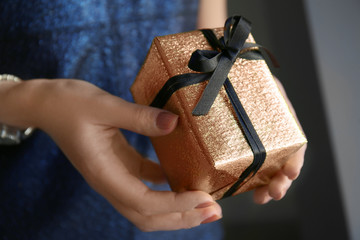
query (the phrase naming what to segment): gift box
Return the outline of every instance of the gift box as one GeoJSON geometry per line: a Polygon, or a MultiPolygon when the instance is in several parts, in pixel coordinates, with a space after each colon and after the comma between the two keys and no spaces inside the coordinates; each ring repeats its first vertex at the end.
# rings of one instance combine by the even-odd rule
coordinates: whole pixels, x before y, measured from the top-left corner
{"type": "Polygon", "coordinates": [[[232,17],[226,22],[225,27],[211,30],[201,30],[158,37],[154,39],[144,63],[131,88],[135,103],[160,107],[179,115],[179,120],[176,128],[170,135],[150,138],[173,191],[201,190],[210,194],[216,199],[245,192],[268,183],[272,176],[282,167],[288,156],[296,151],[306,143],[306,138],[291,112],[259,50],[262,47],[256,44],[250,32],[250,23],[241,17],[232,17]]]}

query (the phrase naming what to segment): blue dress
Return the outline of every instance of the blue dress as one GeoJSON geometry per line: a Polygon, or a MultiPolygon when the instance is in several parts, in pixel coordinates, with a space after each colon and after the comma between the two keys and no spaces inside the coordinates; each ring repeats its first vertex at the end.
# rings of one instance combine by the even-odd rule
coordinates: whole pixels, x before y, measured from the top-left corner
{"type": "MultiPolygon", "coordinates": [[[[129,89],[146,55],[153,37],[195,29],[197,10],[197,1],[191,0],[154,1],[142,0],[1,0],[0,4],[0,73],[7,73],[16,75],[23,79],[42,78],[73,78],[86,80],[111,93],[132,102],[129,89]]],[[[35,134],[18,146],[0,147],[0,239],[222,239],[222,228],[219,222],[202,225],[194,229],[164,232],[143,233],[121,215],[101,196],[91,189],[45,132],[37,130],[35,134]]],[[[143,154],[155,159],[155,155],[148,138],[129,132],[125,132],[128,141],[143,154]]],[[[150,186],[154,188],[167,188],[167,186],[150,186]]]]}

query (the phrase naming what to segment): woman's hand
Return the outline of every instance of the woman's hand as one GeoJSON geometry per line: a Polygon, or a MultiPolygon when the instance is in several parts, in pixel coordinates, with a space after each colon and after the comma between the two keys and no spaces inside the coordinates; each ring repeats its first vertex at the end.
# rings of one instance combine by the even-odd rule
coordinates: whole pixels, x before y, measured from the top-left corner
{"type": "Polygon", "coordinates": [[[272,178],[269,184],[254,190],[254,201],[259,204],[263,204],[268,203],[271,199],[278,200],[283,198],[290,187],[293,181],[299,176],[301,169],[303,165],[305,152],[306,148],[306,144],[297,151],[297,152],[288,157],[287,161],[282,168],[282,169],[277,172],[272,178]]]}
{"type": "MultiPolygon", "coordinates": [[[[284,165],[272,178],[269,184],[254,190],[254,201],[259,204],[264,204],[268,202],[273,199],[278,200],[282,199],[285,195],[292,183],[299,175],[304,162],[304,157],[307,146],[306,144],[299,149],[299,150],[288,157],[288,159],[284,165]]],[[[286,94],[284,89],[282,85],[279,80],[275,77],[278,86],[286,100],[286,101],[296,119],[296,114],[294,109],[286,94]]]]}
{"type": "Polygon", "coordinates": [[[182,193],[176,193],[168,191],[159,192],[149,189],[140,179],[144,179],[155,182],[160,182],[165,180],[163,172],[158,165],[144,158],[129,145],[119,130],[119,128],[125,129],[149,136],[159,136],[168,134],[176,127],[178,116],[163,110],[135,104],[127,102],[104,91],[87,82],[76,80],[57,79],[59,80],[35,80],[27,81],[17,85],[5,95],[0,97],[8,102],[29,101],[25,104],[13,104],[11,112],[0,112],[0,118],[3,122],[21,127],[34,126],[42,129],[51,136],[76,168],[93,188],[102,195],[122,214],[143,231],[170,230],[195,227],[202,223],[211,222],[221,218],[221,208],[212,198],[209,194],[199,191],[190,191],[182,193]],[[15,97],[20,95],[22,99],[15,97]],[[20,117],[18,113],[22,113],[20,117]]]}

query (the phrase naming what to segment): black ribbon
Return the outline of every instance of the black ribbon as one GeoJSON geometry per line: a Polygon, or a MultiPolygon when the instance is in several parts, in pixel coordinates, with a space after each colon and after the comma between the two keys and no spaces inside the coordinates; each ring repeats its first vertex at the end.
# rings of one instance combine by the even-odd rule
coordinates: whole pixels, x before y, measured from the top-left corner
{"type": "Polygon", "coordinates": [[[264,147],[238,97],[235,90],[227,76],[233,64],[238,57],[255,60],[263,58],[258,49],[264,49],[269,55],[275,65],[277,65],[276,61],[270,53],[259,45],[245,42],[251,30],[251,23],[243,17],[235,16],[227,19],[225,23],[224,32],[224,36],[218,39],[212,30],[206,29],[201,30],[207,40],[214,50],[196,50],[192,55],[188,64],[189,68],[200,73],[190,73],[174,76],[168,80],[152,102],[150,106],[162,108],[166,103],[173,93],[181,88],[208,80],[209,81],[200,99],[192,113],[194,116],[206,115],[210,109],[222,86],[224,86],[230,101],[233,107],[242,130],[247,141],[254,155],[254,159],[250,166],[242,173],[236,183],[224,194],[223,198],[231,196],[250,175],[253,176],[259,169],[262,165],[266,157],[266,152],[264,147]]]}

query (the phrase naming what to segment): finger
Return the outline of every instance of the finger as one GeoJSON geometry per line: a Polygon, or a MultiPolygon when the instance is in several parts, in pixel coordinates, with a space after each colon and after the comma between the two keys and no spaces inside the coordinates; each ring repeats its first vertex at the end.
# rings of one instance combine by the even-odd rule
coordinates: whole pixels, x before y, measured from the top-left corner
{"type": "Polygon", "coordinates": [[[291,180],[285,175],[280,171],[271,179],[271,181],[269,184],[269,194],[274,200],[278,200],[282,199],[285,195],[290,186],[291,186],[292,180],[291,180]]]}
{"type": "Polygon", "coordinates": [[[159,192],[151,190],[139,179],[139,175],[137,169],[138,162],[133,160],[133,149],[124,144],[124,140],[121,134],[116,134],[113,138],[115,147],[108,149],[102,154],[96,154],[97,161],[101,163],[97,165],[97,171],[91,171],[92,178],[88,178],[95,189],[111,202],[114,207],[119,210],[122,214],[141,228],[151,230],[156,229],[161,230],[185,228],[197,225],[209,218],[213,220],[221,216],[221,211],[220,207],[214,207],[215,202],[209,194],[199,191],[192,191],[180,193],[168,192],[159,192]]]}
{"type": "Polygon", "coordinates": [[[269,186],[267,185],[264,186],[256,189],[254,191],[253,199],[255,203],[260,204],[265,204],[272,200],[272,198],[269,194],[269,186]]]}
{"type": "Polygon", "coordinates": [[[140,214],[146,216],[158,215],[176,212],[183,212],[192,210],[196,208],[205,208],[216,203],[209,194],[201,191],[188,191],[180,193],[176,193],[171,191],[158,191],[150,190],[147,186],[143,185],[146,189],[144,194],[140,191],[131,193],[131,201],[122,201],[114,195],[111,196],[115,204],[120,204],[128,209],[131,209],[140,214]]]}
{"type": "Polygon", "coordinates": [[[141,157],[140,176],[142,179],[155,183],[163,183],[166,181],[166,177],[163,170],[159,164],[155,163],[148,159],[141,157]]]}
{"type": "Polygon", "coordinates": [[[220,205],[216,202],[212,202],[199,207],[194,207],[188,210],[179,212],[170,212],[159,214],[155,214],[147,212],[140,212],[133,209],[125,208],[121,206],[118,210],[121,212],[129,219],[140,229],[147,232],[151,231],[166,230],[171,230],[186,229],[198,226],[201,224],[212,222],[222,218],[222,213],[220,205]]]}
{"type": "Polygon", "coordinates": [[[122,134],[118,133],[117,137],[119,144],[117,147],[117,152],[121,158],[122,162],[127,170],[134,175],[142,179],[156,183],[162,183],[166,181],[165,175],[160,165],[148,159],[143,157],[140,153],[136,151],[137,150],[128,143],[125,138],[122,134]]]}
{"type": "Polygon", "coordinates": [[[148,136],[159,136],[168,134],[177,126],[178,116],[170,112],[160,109],[143,105],[128,102],[120,98],[113,96],[109,95],[103,97],[107,99],[107,104],[103,104],[101,110],[106,117],[109,125],[116,126],[128,130],[142,134],[148,136]]]}
{"type": "Polygon", "coordinates": [[[284,165],[282,169],[283,172],[289,179],[294,180],[299,176],[301,169],[303,166],[304,162],[304,158],[306,147],[306,145],[305,145],[302,147],[295,153],[290,156],[289,159],[284,165]]]}
{"type": "Polygon", "coordinates": [[[181,193],[153,191],[147,188],[147,193],[143,194],[139,191],[137,194],[131,193],[128,194],[133,195],[133,199],[124,202],[111,195],[106,198],[111,202],[113,206],[140,229],[144,231],[169,230],[174,230],[194,227],[203,224],[215,221],[222,217],[221,207],[214,201],[211,196],[204,192],[198,191],[190,191],[181,193]]]}
{"type": "Polygon", "coordinates": [[[123,163],[129,171],[136,176],[142,179],[155,183],[162,183],[166,181],[166,177],[160,165],[151,161],[151,160],[145,158],[139,153],[130,145],[127,142],[123,135],[119,135],[118,139],[121,138],[122,143],[118,147],[123,160],[123,163]]]}
{"type": "Polygon", "coordinates": [[[165,230],[170,230],[187,229],[195,227],[201,224],[209,223],[218,220],[222,218],[221,207],[216,203],[212,204],[214,205],[204,208],[196,208],[192,210],[184,212],[179,212],[166,214],[156,215],[151,216],[144,226],[143,226],[142,230],[147,231],[155,231],[160,229],[165,230]]]}
{"type": "MultiPolygon", "coordinates": [[[[123,146],[118,148],[113,149],[114,155],[109,154],[109,150],[105,159],[98,160],[103,164],[97,168],[97,172],[91,175],[96,175],[93,181],[91,181],[96,189],[104,195],[110,196],[115,199],[121,204],[130,208],[136,209],[141,212],[146,211],[151,211],[152,214],[166,213],[176,211],[185,211],[193,208],[203,203],[210,202],[214,202],[213,198],[207,193],[199,191],[192,191],[181,193],[176,193],[168,191],[159,192],[150,190],[139,178],[141,176],[140,172],[145,172],[140,170],[139,163],[134,156],[137,154],[133,148],[123,146]],[[102,162],[106,160],[106,164],[102,162]]],[[[121,135],[117,135],[117,138],[121,138],[118,142],[122,141],[121,135]]]]}
{"type": "Polygon", "coordinates": [[[157,191],[149,190],[143,195],[143,199],[147,199],[145,203],[143,203],[141,207],[137,206],[135,208],[144,210],[145,211],[152,215],[172,212],[181,212],[190,210],[200,206],[201,207],[213,204],[215,202],[212,197],[208,194],[204,192],[200,191],[188,191],[180,193],[176,193],[171,191],[157,191]]]}

